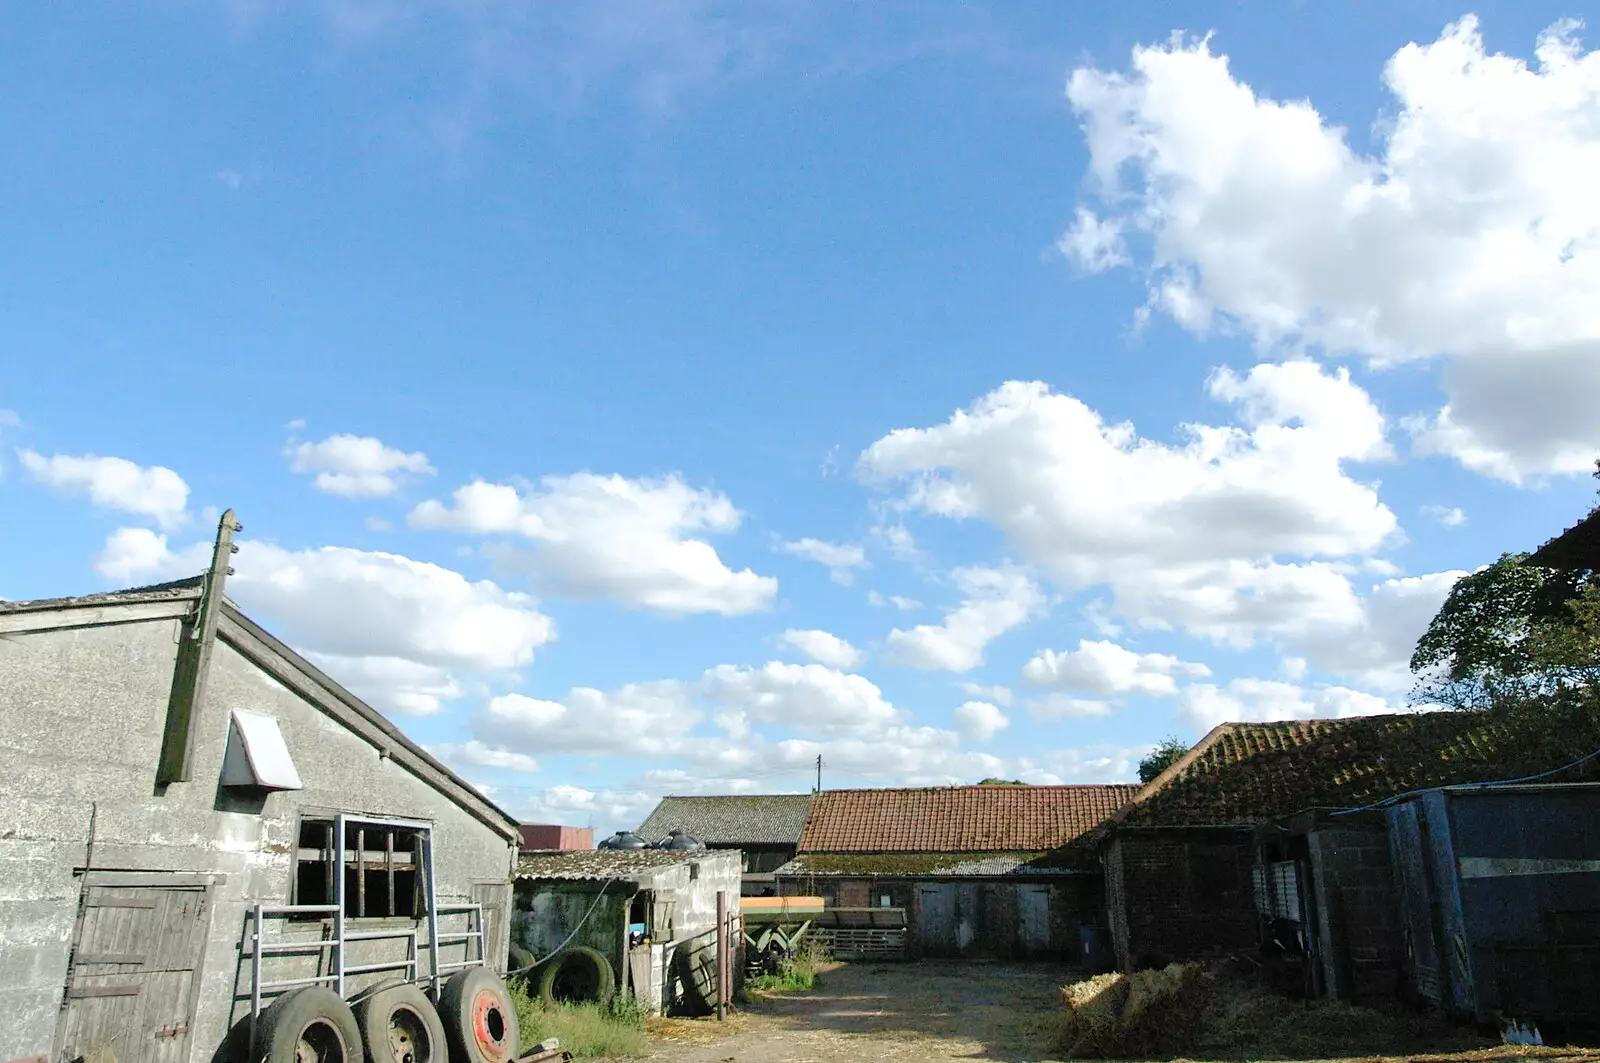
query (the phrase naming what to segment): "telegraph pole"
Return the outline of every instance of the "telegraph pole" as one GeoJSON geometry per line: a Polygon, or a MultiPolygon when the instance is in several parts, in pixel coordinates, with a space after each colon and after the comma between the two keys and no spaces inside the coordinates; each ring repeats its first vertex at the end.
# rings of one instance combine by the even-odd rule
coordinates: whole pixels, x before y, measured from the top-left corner
{"type": "Polygon", "coordinates": [[[819,754],[816,759],[816,779],[815,792],[820,793],[822,787],[821,776],[823,760],[822,756],[819,754]]]}

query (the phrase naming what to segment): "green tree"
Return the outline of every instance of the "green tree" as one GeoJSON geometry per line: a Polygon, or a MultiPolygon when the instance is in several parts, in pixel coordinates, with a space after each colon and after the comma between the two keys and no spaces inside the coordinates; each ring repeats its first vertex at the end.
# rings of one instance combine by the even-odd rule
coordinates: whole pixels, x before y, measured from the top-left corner
{"type": "Polygon", "coordinates": [[[1020,780],[1006,780],[996,777],[989,777],[980,781],[977,785],[1001,785],[1022,786],[1029,785],[1020,780]]]}
{"type": "Polygon", "coordinates": [[[1600,606],[1590,574],[1580,571],[1547,569],[1525,564],[1528,553],[1504,554],[1488,567],[1458,580],[1415,648],[1409,667],[1418,678],[1412,694],[1413,703],[1433,703],[1461,709],[1488,708],[1509,697],[1523,697],[1566,685],[1592,671],[1592,635],[1583,635],[1585,623],[1592,627],[1600,617],[1600,606]]]}
{"type": "Polygon", "coordinates": [[[1167,736],[1138,764],[1138,774],[1141,783],[1149,783],[1189,751],[1190,747],[1175,736],[1167,736]]]}

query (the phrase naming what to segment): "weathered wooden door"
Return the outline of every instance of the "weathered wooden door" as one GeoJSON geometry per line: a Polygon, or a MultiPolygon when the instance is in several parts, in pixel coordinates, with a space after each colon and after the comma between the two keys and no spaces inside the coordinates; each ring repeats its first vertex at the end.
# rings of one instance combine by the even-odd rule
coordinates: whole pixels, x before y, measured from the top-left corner
{"type": "Polygon", "coordinates": [[[1050,946],[1050,889],[1049,885],[1024,884],[1017,886],[1018,936],[1018,947],[1023,956],[1036,956],[1048,953],[1050,946]]]}
{"type": "Polygon", "coordinates": [[[951,956],[957,953],[955,886],[952,882],[920,885],[917,927],[920,951],[925,956],[951,956]]]}
{"type": "Polygon", "coordinates": [[[192,1029],[202,961],[211,923],[211,880],[194,876],[157,873],[130,875],[92,871],[85,884],[59,1026],[55,1058],[60,1063],[186,1063],[190,1055],[192,1029]]]}

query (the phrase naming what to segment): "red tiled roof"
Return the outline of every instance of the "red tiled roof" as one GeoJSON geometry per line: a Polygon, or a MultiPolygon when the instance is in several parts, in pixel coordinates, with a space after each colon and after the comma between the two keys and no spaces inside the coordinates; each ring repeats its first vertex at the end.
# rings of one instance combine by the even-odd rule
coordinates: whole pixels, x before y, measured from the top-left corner
{"type": "MultiPolygon", "coordinates": [[[[1141,791],[1112,823],[1133,826],[1251,825],[1310,808],[1354,808],[1420,789],[1519,778],[1563,766],[1600,747],[1600,710],[1580,704],[1491,712],[1447,711],[1308,721],[1222,724],[1141,791]]],[[[1586,768],[1566,773],[1551,781],[1580,781],[1595,774],[1592,761],[1586,768]]]]}
{"type": "Polygon", "coordinates": [[[1134,796],[1137,785],[1028,786],[1008,785],[981,785],[960,787],[909,789],[828,790],[816,796],[799,844],[799,852],[1042,852],[1062,845],[1097,826],[1134,796]]]}

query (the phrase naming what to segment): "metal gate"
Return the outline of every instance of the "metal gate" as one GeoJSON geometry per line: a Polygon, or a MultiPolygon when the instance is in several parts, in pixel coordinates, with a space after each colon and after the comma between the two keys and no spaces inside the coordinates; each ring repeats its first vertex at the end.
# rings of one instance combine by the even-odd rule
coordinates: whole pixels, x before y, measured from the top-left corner
{"type": "Polygon", "coordinates": [[[216,877],[157,872],[88,872],[84,884],[57,1035],[55,1057],[59,1062],[113,1060],[117,1063],[184,1063],[190,1058],[191,1031],[211,917],[211,891],[216,877]]]}

